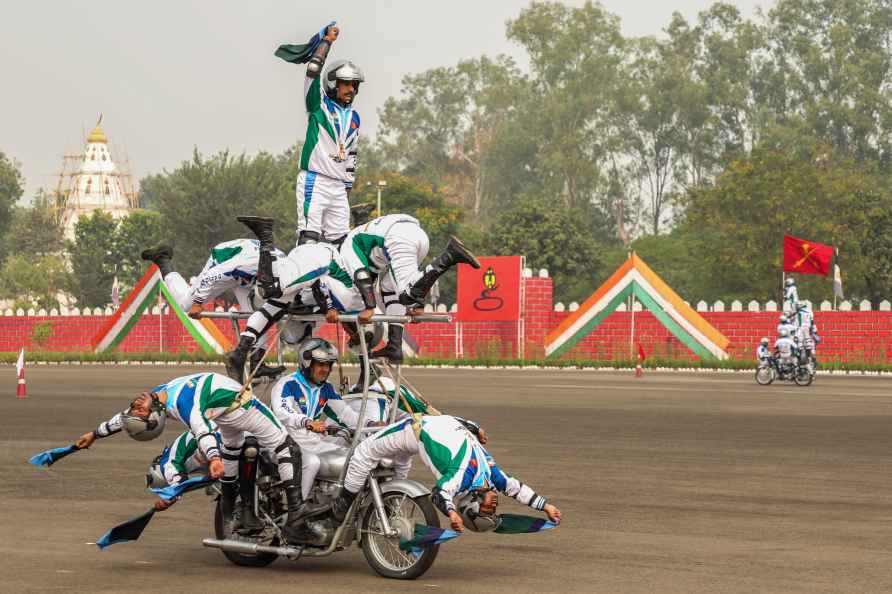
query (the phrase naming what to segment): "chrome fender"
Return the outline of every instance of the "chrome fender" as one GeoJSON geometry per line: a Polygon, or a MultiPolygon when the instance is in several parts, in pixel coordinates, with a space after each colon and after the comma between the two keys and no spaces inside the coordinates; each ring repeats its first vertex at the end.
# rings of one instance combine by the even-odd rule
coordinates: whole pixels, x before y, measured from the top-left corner
{"type": "Polygon", "coordinates": [[[407,479],[395,479],[379,484],[383,494],[393,493],[394,492],[403,493],[413,498],[431,495],[430,490],[425,486],[415,481],[407,479]]]}

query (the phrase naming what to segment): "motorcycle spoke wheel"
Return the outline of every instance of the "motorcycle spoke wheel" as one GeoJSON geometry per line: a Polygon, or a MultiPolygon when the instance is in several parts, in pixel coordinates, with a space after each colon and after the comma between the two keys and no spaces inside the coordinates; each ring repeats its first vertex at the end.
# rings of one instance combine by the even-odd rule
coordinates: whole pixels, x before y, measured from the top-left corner
{"type": "MultiPolygon", "coordinates": [[[[418,557],[410,551],[400,550],[398,537],[388,537],[384,535],[384,530],[377,513],[373,510],[368,526],[367,536],[371,551],[382,565],[392,571],[403,571],[409,569],[417,562],[418,557]]],[[[426,520],[422,509],[410,498],[403,494],[395,493],[384,496],[384,505],[392,525],[400,518],[414,528],[415,523],[426,524],[426,520]]]]}

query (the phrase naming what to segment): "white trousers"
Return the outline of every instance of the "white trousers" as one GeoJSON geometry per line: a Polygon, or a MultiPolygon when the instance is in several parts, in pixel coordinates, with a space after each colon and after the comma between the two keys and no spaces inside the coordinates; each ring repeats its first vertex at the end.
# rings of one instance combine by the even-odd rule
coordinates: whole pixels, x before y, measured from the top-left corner
{"type": "Polygon", "coordinates": [[[245,439],[246,432],[254,436],[262,448],[274,453],[277,458],[280,478],[284,481],[291,481],[294,477],[294,470],[286,432],[270,410],[259,400],[253,399],[249,408],[240,408],[221,415],[215,419],[222,442],[221,449],[224,465],[225,478],[232,480],[238,476],[238,458],[245,439]]]}
{"type": "Polygon", "coordinates": [[[312,172],[301,170],[298,176],[296,186],[297,218],[297,233],[307,230],[316,232],[325,240],[331,242],[349,233],[350,212],[346,188],[343,181],[312,172]]]}
{"type": "Polygon", "coordinates": [[[326,439],[321,435],[305,429],[297,429],[289,432],[295,442],[299,445],[301,452],[301,487],[302,495],[305,500],[308,498],[317,474],[321,465],[319,454],[336,451],[343,451],[344,447],[340,445],[335,441],[326,439]]]}
{"type": "Polygon", "coordinates": [[[412,423],[405,423],[402,429],[394,432],[388,433],[395,425],[390,426],[364,440],[356,449],[350,461],[344,483],[345,488],[352,493],[358,493],[364,485],[369,475],[382,459],[389,458],[393,459],[396,478],[406,478],[411,467],[411,457],[419,452],[419,446],[412,423]]]}

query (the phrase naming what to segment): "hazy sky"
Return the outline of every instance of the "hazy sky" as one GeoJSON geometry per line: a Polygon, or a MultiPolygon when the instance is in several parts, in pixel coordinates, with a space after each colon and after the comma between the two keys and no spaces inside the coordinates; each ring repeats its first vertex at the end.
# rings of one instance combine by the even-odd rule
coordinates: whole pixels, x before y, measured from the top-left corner
{"type": "MultiPolygon", "coordinates": [[[[290,65],[272,56],[280,42],[302,43],[323,24],[336,19],[343,31],[329,58],[350,57],[364,69],[366,78],[356,102],[365,135],[375,132],[378,109],[389,96],[399,95],[401,76],[484,54],[522,54],[517,47],[505,39],[505,23],[530,2],[518,0],[383,1],[315,2],[257,0],[173,1],[138,2],[115,0],[32,2],[0,0],[0,75],[2,79],[0,118],[0,149],[20,162],[27,181],[27,199],[41,186],[52,187],[64,152],[79,152],[99,113],[118,159],[126,151],[136,180],[146,174],[173,168],[190,157],[193,146],[208,154],[229,147],[233,152],[281,151],[303,137],[306,122],[301,103],[303,66],[290,65]]],[[[690,19],[713,2],[706,0],[603,0],[602,5],[621,17],[626,35],[658,34],[676,9],[690,19]]],[[[772,0],[730,0],[749,16],[757,6],[771,7],[772,0]]]]}

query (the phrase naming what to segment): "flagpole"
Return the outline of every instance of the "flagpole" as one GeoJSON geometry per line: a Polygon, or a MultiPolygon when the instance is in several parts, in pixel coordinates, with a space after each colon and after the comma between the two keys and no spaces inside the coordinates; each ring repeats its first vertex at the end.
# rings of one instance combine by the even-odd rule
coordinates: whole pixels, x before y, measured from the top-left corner
{"type": "MultiPolygon", "coordinates": [[[[634,302],[635,304],[634,290],[631,291],[629,298],[629,307],[631,312],[630,333],[630,348],[629,355],[630,359],[634,357],[634,343],[635,321],[635,315],[634,302]]],[[[631,258],[633,252],[629,252],[629,258],[631,258]]]]}

